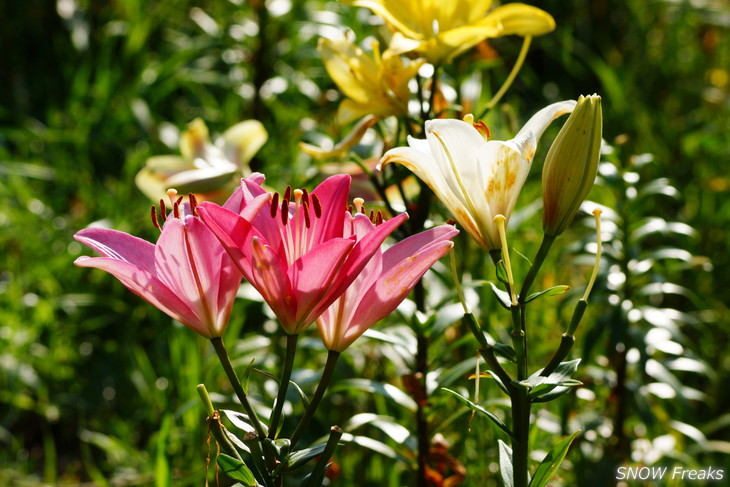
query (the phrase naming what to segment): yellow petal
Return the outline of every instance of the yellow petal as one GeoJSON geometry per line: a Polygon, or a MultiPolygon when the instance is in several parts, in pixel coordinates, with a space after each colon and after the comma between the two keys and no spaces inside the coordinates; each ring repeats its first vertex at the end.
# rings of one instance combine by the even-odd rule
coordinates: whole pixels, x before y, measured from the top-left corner
{"type": "Polygon", "coordinates": [[[222,136],[224,143],[224,152],[229,160],[241,169],[248,168],[248,163],[267,141],[268,134],[262,123],[256,120],[248,120],[234,125],[225,131],[222,136]]]}
{"type": "Polygon", "coordinates": [[[332,40],[321,38],[318,45],[318,49],[323,60],[326,70],[332,79],[348,98],[360,103],[365,103],[370,99],[377,69],[375,62],[358,47],[346,40],[332,40]]]}
{"type": "Polygon", "coordinates": [[[204,120],[197,118],[188,124],[188,128],[181,133],[179,142],[181,155],[186,161],[193,161],[196,157],[200,157],[205,151],[206,146],[210,143],[209,132],[204,120]]]}

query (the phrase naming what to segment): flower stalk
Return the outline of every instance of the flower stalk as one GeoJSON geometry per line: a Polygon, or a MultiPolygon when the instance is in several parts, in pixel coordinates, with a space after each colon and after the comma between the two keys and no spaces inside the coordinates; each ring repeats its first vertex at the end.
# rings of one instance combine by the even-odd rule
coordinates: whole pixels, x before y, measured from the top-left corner
{"type": "Polygon", "coordinates": [[[299,335],[290,335],[286,334],[287,340],[285,356],[281,377],[279,383],[279,389],[275,405],[270,419],[269,432],[269,438],[274,439],[277,437],[279,424],[291,376],[296,351],[296,347],[299,335]]]}

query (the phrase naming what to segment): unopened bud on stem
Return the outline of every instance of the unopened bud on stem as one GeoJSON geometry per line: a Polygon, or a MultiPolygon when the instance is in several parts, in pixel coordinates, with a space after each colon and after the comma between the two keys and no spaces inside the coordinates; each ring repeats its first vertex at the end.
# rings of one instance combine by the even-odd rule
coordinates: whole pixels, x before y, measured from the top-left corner
{"type": "Polygon", "coordinates": [[[543,229],[546,234],[556,236],[564,232],[569,225],[593,185],[596,176],[599,159],[602,136],[602,121],[601,98],[597,94],[579,98],[576,106],[554,141],[547,154],[542,176],[542,188],[544,208],[543,215],[543,229]]]}

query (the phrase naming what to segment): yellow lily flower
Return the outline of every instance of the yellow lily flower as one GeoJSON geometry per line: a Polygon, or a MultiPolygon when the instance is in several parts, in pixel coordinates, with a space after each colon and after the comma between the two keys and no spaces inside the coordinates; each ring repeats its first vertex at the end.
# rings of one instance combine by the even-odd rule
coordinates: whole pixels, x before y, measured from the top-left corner
{"type": "Polygon", "coordinates": [[[408,103],[410,96],[408,82],[413,78],[424,61],[405,62],[396,52],[388,49],[381,54],[378,42],[373,42],[373,56],[366,55],[363,50],[347,40],[333,40],[321,38],[318,47],[326,69],[332,79],[348,98],[342,101],[338,110],[338,118],[342,125],[367,115],[374,115],[380,117],[407,115],[408,111],[408,103]]]}
{"type": "Polygon", "coordinates": [[[181,194],[194,193],[199,195],[201,199],[211,200],[226,199],[228,190],[234,187],[238,177],[249,175],[248,163],[267,140],[268,134],[262,124],[255,120],[245,121],[234,125],[225,131],[215,144],[211,142],[207,126],[202,119],[194,119],[180,135],[179,142],[181,156],[171,155],[156,156],[149,158],[135,178],[136,185],[146,196],[155,201],[165,197],[169,188],[176,188],[181,194]]]}
{"type": "Polygon", "coordinates": [[[498,229],[493,220],[496,215],[503,215],[507,221],[515,206],[519,194],[529,172],[539,139],[549,124],[558,117],[571,112],[577,102],[570,100],[549,105],[536,113],[523,127],[513,139],[506,141],[487,140],[483,124],[475,124],[453,119],[439,119],[427,121],[425,125],[426,140],[408,137],[409,147],[394,148],[387,152],[380,161],[379,168],[386,164],[395,162],[404,165],[429,186],[455,218],[482,248],[487,250],[500,249],[501,245],[498,229]]]}
{"type": "Polygon", "coordinates": [[[554,17],[541,9],[520,3],[513,3],[500,6],[488,13],[492,5],[492,0],[344,0],[345,3],[368,8],[374,13],[382,17],[397,31],[389,47],[400,53],[414,51],[421,53],[432,63],[437,64],[448,62],[457,55],[464,52],[485,39],[514,34],[525,37],[543,35],[555,29],[554,17]]]}

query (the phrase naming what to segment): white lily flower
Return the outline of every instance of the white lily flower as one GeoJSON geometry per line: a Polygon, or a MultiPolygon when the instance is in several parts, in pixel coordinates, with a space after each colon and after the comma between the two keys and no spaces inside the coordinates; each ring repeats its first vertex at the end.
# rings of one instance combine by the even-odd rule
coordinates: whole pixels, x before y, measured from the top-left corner
{"type": "Polygon", "coordinates": [[[495,216],[501,214],[508,220],[529,172],[539,139],[549,124],[559,116],[570,113],[576,104],[573,99],[552,104],[537,112],[523,127],[513,139],[506,141],[488,140],[473,124],[454,119],[436,119],[425,123],[426,140],[408,137],[409,147],[394,148],[387,152],[379,163],[379,167],[393,162],[402,164],[428,185],[465,230],[486,250],[499,249],[501,245],[497,228],[493,221],[495,216]]]}

